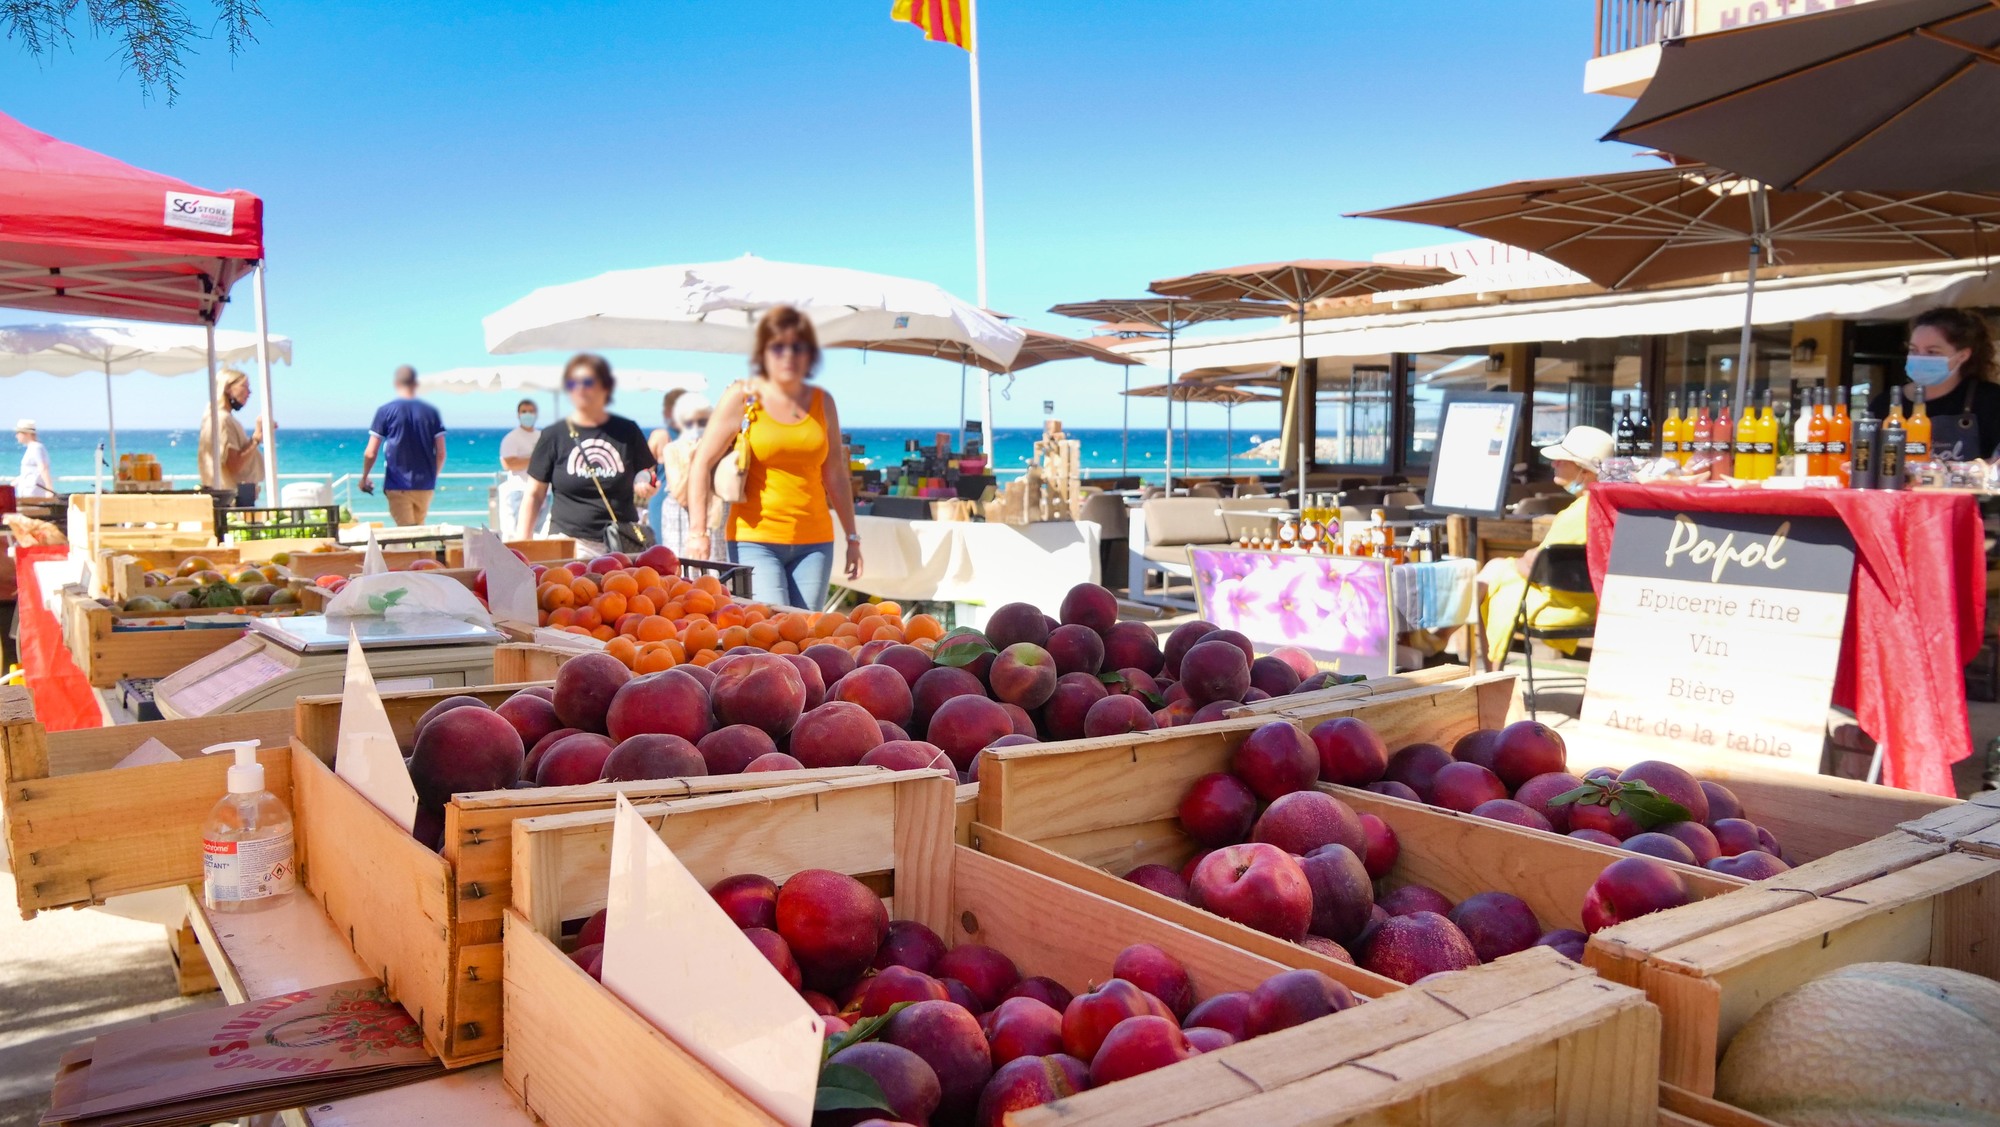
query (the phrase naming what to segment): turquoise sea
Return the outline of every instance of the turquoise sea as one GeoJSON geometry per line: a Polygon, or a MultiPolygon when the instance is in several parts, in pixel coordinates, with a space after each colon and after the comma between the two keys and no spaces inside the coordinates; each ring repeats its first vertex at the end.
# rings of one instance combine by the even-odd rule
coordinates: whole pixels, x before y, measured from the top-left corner
{"type": "MultiPolygon", "coordinates": [[[[363,518],[387,516],[377,471],[377,493],[371,497],[352,487],[368,437],[365,429],[282,429],[279,433],[279,470],[283,481],[306,475],[335,484],[336,498],[363,518]]],[[[499,467],[498,448],[504,429],[467,429],[450,430],[445,473],[477,475],[443,480],[432,511],[461,513],[439,519],[484,523],[487,492],[499,467]]],[[[1118,474],[1124,461],[1132,472],[1157,481],[1163,477],[1164,437],[1160,430],[1131,431],[1127,447],[1120,429],[1108,428],[1069,431],[1082,444],[1083,462],[1089,474],[1118,474]]],[[[1179,433],[1175,437],[1175,462],[1197,473],[1224,473],[1233,450],[1236,473],[1275,472],[1275,463],[1246,460],[1244,454],[1276,433],[1239,430],[1232,437],[1222,429],[1193,429],[1185,450],[1179,433]]],[[[120,430],[119,453],[153,453],[168,477],[196,478],[195,430],[120,430]]],[[[50,451],[55,473],[62,491],[88,491],[97,445],[105,440],[102,431],[49,431],[40,436],[50,451]]],[[[939,428],[853,428],[848,431],[867,459],[879,466],[900,463],[906,440],[933,443],[939,428]]],[[[1021,472],[1039,430],[1002,428],[998,433],[996,472],[1003,476],[1021,472]]],[[[0,477],[12,478],[15,460],[0,451],[0,477]]]]}

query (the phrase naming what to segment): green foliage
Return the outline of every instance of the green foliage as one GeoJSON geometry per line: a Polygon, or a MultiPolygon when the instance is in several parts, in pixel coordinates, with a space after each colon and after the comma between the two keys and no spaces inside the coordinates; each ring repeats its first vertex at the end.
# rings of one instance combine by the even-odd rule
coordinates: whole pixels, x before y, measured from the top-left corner
{"type": "MultiPolygon", "coordinates": [[[[114,40],[126,68],[137,76],[146,99],[160,92],[169,106],[177,102],[184,55],[193,51],[195,41],[213,37],[202,32],[181,0],[4,0],[0,0],[0,28],[39,60],[52,56],[58,49],[73,47],[77,35],[72,20],[80,10],[89,36],[114,40]]],[[[255,25],[266,22],[260,0],[213,0],[216,33],[232,57],[256,41],[255,25]]]]}
{"type": "Polygon", "coordinates": [[[815,1112],[850,1109],[883,1111],[894,1115],[895,1109],[888,1105],[885,1094],[873,1078],[859,1068],[831,1062],[831,1057],[849,1046],[878,1038],[894,1016],[914,1003],[900,1002],[892,1006],[883,1014],[858,1020],[846,1031],[825,1040],[815,1103],[815,1112]]]}
{"type": "Polygon", "coordinates": [[[960,628],[952,631],[939,640],[933,659],[935,664],[961,668],[972,663],[982,656],[998,652],[979,632],[966,628],[960,628]]]}
{"type": "Polygon", "coordinates": [[[1550,805],[1603,805],[1613,815],[1628,811],[1641,828],[1648,830],[1665,823],[1691,819],[1690,811],[1642,781],[1622,782],[1615,779],[1599,778],[1586,780],[1584,784],[1550,800],[1550,805]]]}
{"type": "Polygon", "coordinates": [[[204,608],[214,608],[237,607],[245,605],[243,594],[238,588],[226,581],[209,584],[199,588],[194,593],[194,600],[197,606],[204,608]]]}

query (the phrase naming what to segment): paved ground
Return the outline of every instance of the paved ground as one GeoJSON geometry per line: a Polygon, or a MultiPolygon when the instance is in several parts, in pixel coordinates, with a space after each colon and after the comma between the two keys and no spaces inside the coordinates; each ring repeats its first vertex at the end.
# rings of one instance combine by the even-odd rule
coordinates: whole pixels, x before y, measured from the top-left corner
{"type": "Polygon", "coordinates": [[[12,877],[0,871],[0,1127],[34,1124],[47,1106],[48,1091],[59,1057],[76,1043],[125,1021],[154,1019],[198,1006],[220,1004],[218,992],[187,1000],[179,997],[163,927],[90,911],[56,910],[23,922],[15,910],[12,877]]]}

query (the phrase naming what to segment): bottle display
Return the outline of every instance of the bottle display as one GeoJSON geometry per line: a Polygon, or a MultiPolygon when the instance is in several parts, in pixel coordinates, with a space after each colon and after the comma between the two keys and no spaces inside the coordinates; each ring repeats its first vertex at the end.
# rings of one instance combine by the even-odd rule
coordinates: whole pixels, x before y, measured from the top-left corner
{"type": "Polygon", "coordinates": [[[1646,396],[1641,393],[1635,424],[1635,446],[1632,453],[1634,457],[1651,457],[1656,449],[1655,435],[1646,396]]]}
{"type": "Polygon", "coordinates": [[[1680,397],[1678,392],[1670,392],[1668,396],[1666,414],[1660,426],[1660,455],[1683,465],[1687,459],[1682,449],[1680,410],[1680,397]]]}
{"type": "Polygon", "coordinates": [[[1881,451],[1880,422],[1873,417],[1859,391],[1852,391],[1854,408],[1851,415],[1848,442],[1849,456],[1849,472],[1844,483],[1848,488],[1871,489],[1876,487],[1876,471],[1881,451]]]}
{"type": "Polygon", "coordinates": [[[1878,453],[1875,458],[1875,488],[1883,490],[1902,490],[1905,486],[1905,466],[1907,434],[1902,413],[1896,402],[1897,397],[1892,395],[1889,411],[1880,424],[1878,453]]]}
{"type": "Polygon", "coordinates": [[[1829,431],[1825,453],[1827,473],[1838,478],[1841,487],[1848,487],[1851,481],[1853,424],[1847,399],[1839,395],[1838,390],[1829,388],[1826,393],[1833,398],[1834,410],[1829,422],[1829,431]]]}
{"type": "Polygon", "coordinates": [[[1829,450],[1832,421],[1827,415],[1825,388],[1807,388],[1807,394],[1811,409],[1807,427],[1804,449],[1807,465],[1806,473],[1810,476],[1832,476],[1829,466],[1830,455],[1829,450]]]}
{"type": "Polygon", "coordinates": [[[1911,402],[1910,412],[1905,424],[1905,454],[1906,472],[1915,474],[1928,467],[1932,460],[1932,422],[1929,416],[1923,389],[1912,386],[1909,390],[1911,402]]]}
{"type": "Polygon", "coordinates": [[[1735,443],[1736,421],[1732,415],[1730,391],[1723,389],[1719,396],[1719,406],[1714,415],[1711,427],[1712,473],[1717,476],[1735,476],[1735,443]]]}
{"type": "Polygon", "coordinates": [[[1698,411],[1695,403],[1690,402],[1689,413],[1693,418],[1691,429],[1686,430],[1689,458],[1684,461],[1697,459],[1705,463],[1713,456],[1713,421],[1709,408],[1709,398],[1705,390],[1691,394],[1699,397],[1698,411]]]}
{"type": "Polygon", "coordinates": [[[1621,409],[1614,425],[1614,455],[1625,459],[1636,455],[1638,447],[1636,424],[1632,411],[1631,395],[1627,393],[1621,397],[1621,409]]]}

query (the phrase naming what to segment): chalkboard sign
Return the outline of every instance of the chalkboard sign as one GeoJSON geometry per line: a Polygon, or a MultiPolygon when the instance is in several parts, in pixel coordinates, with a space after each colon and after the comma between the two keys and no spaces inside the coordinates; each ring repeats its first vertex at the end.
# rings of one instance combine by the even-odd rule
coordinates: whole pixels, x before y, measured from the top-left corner
{"type": "Polygon", "coordinates": [[[1854,564],[1853,542],[1844,524],[1836,519],[1628,509],[1619,515],[1600,599],[1581,725],[1589,746],[1621,745],[1636,758],[1731,760],[1809,773],[1818,773],[1829,701],[1841,645],[1854,564]]]}

